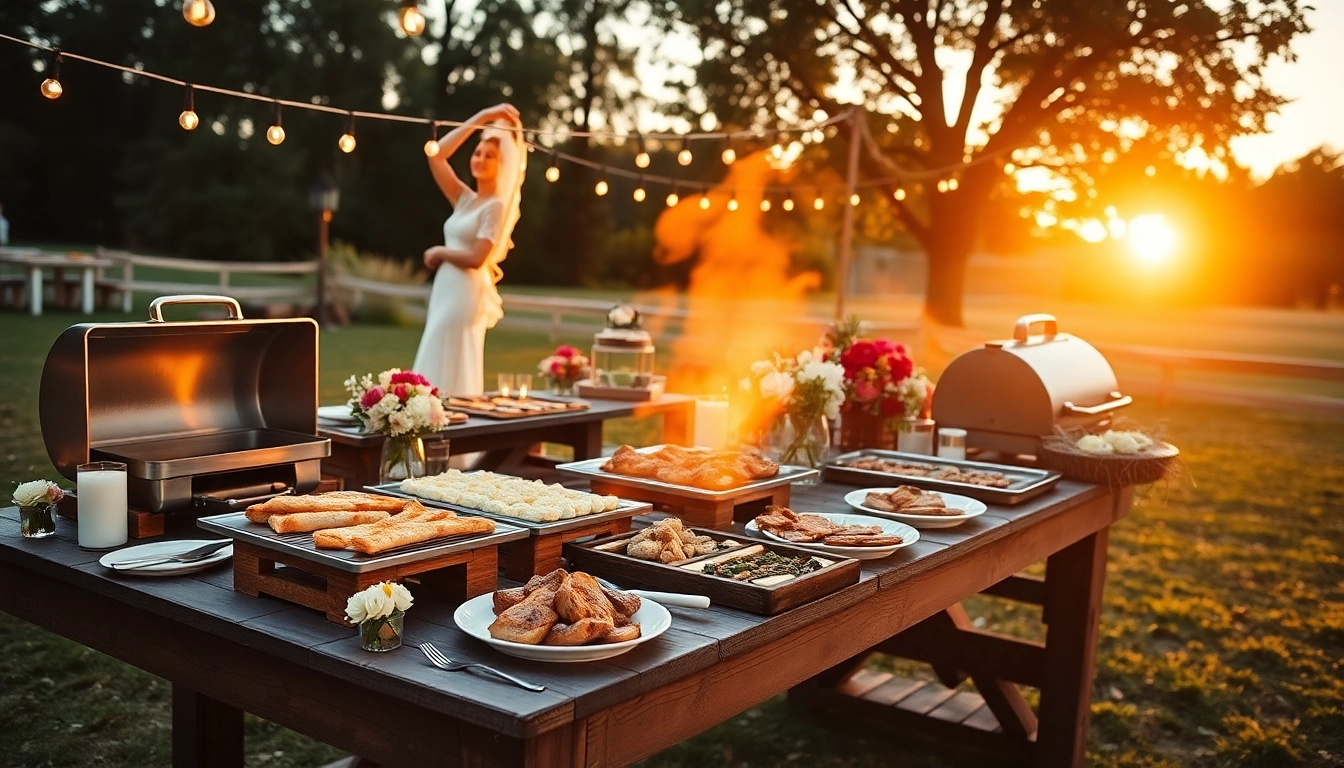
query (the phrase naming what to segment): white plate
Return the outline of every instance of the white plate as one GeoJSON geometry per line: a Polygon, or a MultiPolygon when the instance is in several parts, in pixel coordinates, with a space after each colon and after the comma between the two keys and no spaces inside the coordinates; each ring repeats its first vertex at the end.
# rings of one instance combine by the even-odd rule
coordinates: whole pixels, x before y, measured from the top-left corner
{"type": "Polygon", "coordinates": [[[985,512],[987,507],[983,502],[964,496],[936,491],[926,490],[922,493],[940,496],[948,508],[958,510],[963,514],[942,516],[928,515],[906,514],[882,511],[865,505],[866,495],[872,492],[888,493],[897,489],[893,487],[859,489],[846,494],[845,501],[851,506],[867,514],[903,522],[918,528],[947,528],[956,526],[985,512]]]}
{"type": "Polygon", "coordinates": [[[493,594],[484,594],[465,602],[455,611],[454,620],[464,632],[487,643],[505,654],[531,660],[555,662],[583,662],[605,659],[626,653],[638,645],[649,641],[666,631],[671,624],[671,615],[665,607],[647,598],[641,598],[641,607],[632,617],[632,621],[641,625],[641,636],[637,639],[618,643],[575,646],[555,646],[531,645],[499,640],[490,636],[488,627],[496,619],[493,607],[493,594]]]}
{"type": "MultiPolygon", "coordinates": [[[[210,542],[206,540],[179,540],[153,542],[121,549],[104,554],[98,562],[105,567],[110,568],[114,565],[130,559],[151,556],[160,556],[167,557],[184,553],[210,542]]],[[[136,568],[127,568],[116,572],[126,574],[148,576],[184,575],[204,570],[230,558],[234,552],[231,544],[201,560],[188,563],[167,563],[136,568]]]]}
{"type": "Polygon", "coordinates": [[[349,406],[345,405],[331,405],[317,407],[317,417],[324,420],[349,424],[354,424],[359,423],[358,419],[351,414],[349,406]]]}
{"type": "Polygon", "coordinates": [[[919,532],[911,526],[897,521],[861,515],[838,513],[806,513],[817,515],[840,525],[860,525],[880,527],[885,534],[902,536],[902,543],[895,545],[876,547],[842,546],[827,545],[823,543],[810,543],[794,542],[759,528],[754,520],[747,523],[745,527],[748,532],[759,533],[788,545],[841,557],[845,557],[863,560],[885,558],[901,548],[909,546],[919,540],[919,532]]]}

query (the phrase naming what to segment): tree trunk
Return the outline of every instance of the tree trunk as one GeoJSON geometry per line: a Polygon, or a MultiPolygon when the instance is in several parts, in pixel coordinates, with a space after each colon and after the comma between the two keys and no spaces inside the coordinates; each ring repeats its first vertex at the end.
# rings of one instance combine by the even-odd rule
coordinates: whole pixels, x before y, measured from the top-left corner
{"type": "Polygon", "coordinates": [[[926,254],[928,270],[925,305],[925,316],[941,324],[964,327],[964,301],[965,279],[969,258],[979,238],[982,217],[992,185],[992,168],[981,166],[974,169],[962,180],[957,190],[944,193],[931,190],[929,226],[920,239],[926,254]]]}

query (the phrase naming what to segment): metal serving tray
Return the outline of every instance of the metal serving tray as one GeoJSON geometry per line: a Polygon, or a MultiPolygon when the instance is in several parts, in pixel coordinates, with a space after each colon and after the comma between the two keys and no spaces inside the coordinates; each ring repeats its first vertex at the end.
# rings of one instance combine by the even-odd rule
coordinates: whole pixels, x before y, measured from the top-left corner
{"type": "MultiPolygon", "coordinates": [[[[793,465],[780,465],[779,473],[774,477],[751,482],[728,490],[715,491],[603,471],[599,468],[607,462],[608,458],[596,458],[557,465],[556,469],[634,488],[643,488],[673,493],[686,498],[713,501],[724,501],[733,499],[747,492],[778,487],[818,476],[819,470],[793,465]]],[[[642,453],[654,452],[665,446],[659,445],[638,449],[642,453]]]]}
{"type": "Polygon", "coordinates": [[[616,510],[547,522],[535,522],[488,512],[403,492],[399,489],[400,482],[367,486],[366,490],[396,497],[417,500],[425,506],[450,510],[460,513],[489,518],[529,530],[534,535],[557,533],[607,520],[629,517],[651,511],[653,507],[651,503],[620,499],[616,510]]]}
{"type": "Polygon", "coordinates": [[[1053,488],[1062,477],[1058,472],[991,463],[950,459],[888,450],[866,449],[843,454],[831,459],[826,468],[826,480],[862,484],[904,484],[927,489],[959,494],[990,503],[1013,505],[1038,496],[1053,488]],[[1006,475],[1011,482],[1008,488],[998,488],[926,477],[843,466],[847,462],[868,458],[889,460],[938,466],[950,466],[966,470],[994,471],[1006,475]]]}
{"type": "Polygon", "coordinates": [[[367,555],[356,551],[319,549],[315,546],[311,532],[278,534],[267,525],[250,522],[242,512],[200,518],[197,522],[200,527],[233,539],[349,572],[361,573],[420,561],[432,557],[528,538],[528,531],[513,525],[497,523],[495,532],[488,534],[472,534],[433,540],[395,548],[373,555],[367,555]]]}

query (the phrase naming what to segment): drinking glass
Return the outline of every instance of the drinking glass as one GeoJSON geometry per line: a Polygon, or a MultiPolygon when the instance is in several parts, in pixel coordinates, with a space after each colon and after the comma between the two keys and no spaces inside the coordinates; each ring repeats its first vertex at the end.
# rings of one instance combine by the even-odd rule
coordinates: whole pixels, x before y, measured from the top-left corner
{"type": "Polygon", "coordinates": [[[520,373],[515,375],[515,382],[517,390],[517,397],[520,399],[526,399],[531,391],[532,377],[531,373],[520,373]]]}
{"type": "Polygon", "coordinates": [[[510,373],[499,373],[497,376],[497,388],[500,396],[505,397],[511,397],[514,392],[514,374],[510,373]]]}
{"type": "Polygon", "coordinates": [[[428,438],[424,441],[425,455],[425,476],[433,476],[445,473],[450,467],[449,463],[450,451],[450,441],[446,438],[438,439],[428,438]]]}
{"type": "Polygon", "coordinates": [[[127,465],[119,462],[98,461],[77,466],[77,535],[79,547],[90,549],[109,549],[125,545],[128,539],[127,465]]]}

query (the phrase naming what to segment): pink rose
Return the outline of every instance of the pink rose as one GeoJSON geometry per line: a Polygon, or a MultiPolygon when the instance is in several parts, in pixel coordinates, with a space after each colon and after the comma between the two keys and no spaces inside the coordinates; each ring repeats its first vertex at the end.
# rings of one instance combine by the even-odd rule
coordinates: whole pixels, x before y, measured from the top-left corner
{"type": "Polygon", "coordinates": [[[411,371],[404,371],[394,374],[391,378],[391,383],[396,384],[422,385],[426,386],[430,385],[428,379],[422,375],[411,371]]]}
{"type": "Polygon", "coordinates": [[[360,405],[363,410],[369,410],[386,396],[384,390],[380,387],[375,387],[365,392],[360,401],[360,405]]]}
{"type": "Polygon", "coordinates": [[[551,364],[550,370],[553,375],[562,375],[565,373],[567,366],[563,361],[557,360],[551,364]]]}
{"type": "Polygon", "coordinates": [[[398,384],[391,389],[393,393],[400,401],[405,402],[408,400],[408,387],[404,384],[398,384]]]}
{"type": "Polygon", "coordinates": [[[555,353],[558,356],[566,358],[572,358],[577,356],[581,353],[577,348],[567,345],[563,345],[558,347],[555,353]]]}

